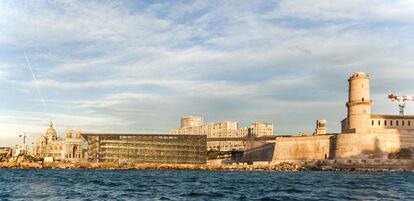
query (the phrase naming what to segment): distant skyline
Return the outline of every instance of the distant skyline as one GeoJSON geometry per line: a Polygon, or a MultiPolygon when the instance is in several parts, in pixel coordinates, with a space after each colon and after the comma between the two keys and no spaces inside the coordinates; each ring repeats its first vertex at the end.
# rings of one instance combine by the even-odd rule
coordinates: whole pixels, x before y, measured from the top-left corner
{"type": "MultiPolygon", "coordinates": [[[[24,132],[30,134],[32,140],[45,132],[50,121],[54,123],[61,137],[67,128],[79,128],[89,132],[168,133],[170,129],[178,127],[181,115],[203,115],[206,122],[230,120],[239,122],[241,127],[257,121],[273,123],[276,134],[292,134],[313,131],[316,119],[328,119],[328,132],[339,132],[340,122],[346,115],[348,76],[357,71],[364,71],[371,76],[371,97],[374,101],[372,113],[387,114],[398,114],[398,106],[387,99],[387,94],[391,92],[403,95],[414,95],[412,84],[414,80],[414,1],[304,1],[82,1],[11,1],[0,1],[0,146],[9,146],[18,142],[18,135],[24,132]]],[[[406,114],[414,114],[414,103],[407,103],[406,114]]]]}

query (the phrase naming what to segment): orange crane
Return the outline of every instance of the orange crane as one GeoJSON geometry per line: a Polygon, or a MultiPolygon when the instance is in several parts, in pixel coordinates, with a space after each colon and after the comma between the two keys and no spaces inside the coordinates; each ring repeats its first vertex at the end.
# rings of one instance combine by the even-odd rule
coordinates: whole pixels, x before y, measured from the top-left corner
{"type": "Polygon", "coordinates": [[[398,96],[392,93],[388,95],[388,97],[391,101],[396,102],[399,106],[399,113],[400,115],[404,115],[404,110],[406,103],[406,102],[410,101],[414,101],[414,96],[398,96]]]}

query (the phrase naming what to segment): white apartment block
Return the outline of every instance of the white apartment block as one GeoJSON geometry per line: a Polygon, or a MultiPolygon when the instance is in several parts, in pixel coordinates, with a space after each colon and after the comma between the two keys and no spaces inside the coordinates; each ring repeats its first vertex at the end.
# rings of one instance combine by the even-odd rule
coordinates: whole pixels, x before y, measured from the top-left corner
{"type": "Polygon", "coordinates": [[[258,137],[269,136],[273,135],[273,124],[269,123],[261,123],[257,122],[246,128],[238,128],[238,123],[233,121],[227,121],[204,124],[203,117],[199,116],[183,116],[181,119],[181,127],[173,129],[169,132],[172,134],[187,134],[202,135],[206,135],[208,140],[207,144],[208,150],[218,150],[222,151],[239,150],[244,148],[244,141],[240,138],[253,137],[258,137]],[[232,140],[228,138],[239,138],[232,140]]]}

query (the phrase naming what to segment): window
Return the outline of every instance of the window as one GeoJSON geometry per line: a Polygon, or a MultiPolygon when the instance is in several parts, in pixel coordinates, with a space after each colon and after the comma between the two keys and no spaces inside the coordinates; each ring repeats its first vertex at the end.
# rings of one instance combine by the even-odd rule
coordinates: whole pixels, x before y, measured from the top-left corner
{"type": "Polygon", "coordinates": [[[384,120],[384,125],[387,126],[387,120],[384,120]]]}
{"type": "Polygon", "coordinates": [[[362,101],[364,101],[364,97],[363,96],[362,101]]]}
{"type": "Polygon", "coordinates": [[[372,120],[372,126],[374,126],[374,120],[372,120]]]}
{"type": "Polygon", "coordinates": [[[397,119],[396,124],[397,127],[399,125],[399,121],[397,119]]]}
{"type": "Polygon", "coordinates": [[[381,121],[379,119],[378,121],[378,125],[381,125],[381,121]]]}
{"type": "Polygon", "coordinates": [[[391,127],[393,125],[393,121],[391,119],[390,124],[391,127]]]}
{"type": "Polygon", "coordinates": [[[410,121],[408,121],[408,126],[410,126],[410,121]]]}
{"type": "Polygon", "coordinates": [[[405,125],[405,121],[403,119],[402,124],[403,127],[405,125]]]}

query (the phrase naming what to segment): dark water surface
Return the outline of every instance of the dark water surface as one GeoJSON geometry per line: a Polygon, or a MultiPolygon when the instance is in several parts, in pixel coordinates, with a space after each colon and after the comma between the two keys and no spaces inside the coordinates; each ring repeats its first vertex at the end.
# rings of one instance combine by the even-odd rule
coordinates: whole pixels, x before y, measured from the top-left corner
{"type": "Polygon", "coordinates": [[[181,171],[118,171],[96,170],[15,170],[0,169],[0,200],[131,200],[414,200],[414,173],[370,173],[348,172],[267,172],[181,171]]]}

